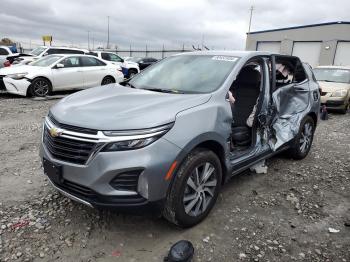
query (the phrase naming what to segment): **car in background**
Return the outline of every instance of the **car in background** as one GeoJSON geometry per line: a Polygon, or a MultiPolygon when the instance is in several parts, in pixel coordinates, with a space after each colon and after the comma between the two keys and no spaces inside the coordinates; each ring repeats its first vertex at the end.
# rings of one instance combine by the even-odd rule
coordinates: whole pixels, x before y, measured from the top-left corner
{"type": "Polygon", "coordinates": [[[327,109],[334,110],[339,112],[345,114],[350,107],[350,66],[319,66],[313,69],[315,77],[319,84],[321,88],[321,105],[325,105],[327,109]]]}
{"type": "Polygon", "coordinates": [[[12,58],[7,60],[9,60],[11,64],[28,64],[45,56],[55,54],[85,54],[89,53],[89,51],[85,49],[74,48],[64,47],[44,46],[41,46],[34,49],[28,54],[20,54],[16,56],[12,56],[12,58]]]}
{"type": "Polygon", "coordinates": [[[143,57],[145,58],[137,57],[130,57],[125,61],[129,61],[137,63],[139,66],[140,70],[142,70],[151,65],[159,61],[158,60],[158,59],[153,58],[149,57],[143,57]]]}
{"type": "Polygon", "coordinates": [[[85,55],[62,55],[57,54],[44,57],[28,65],[21,65],[10,67],[0,69],[0,82],[2,81],[8,93],[24,96],[33,96],[44,97],[54,91],[61,91],[79,89],[84,89],[123,81],[124,77],[119,66],[104,61],[93,56],[85,55]]]}
{"type": "Polygon", "coordinates": [[[130,78],[139,73],[140,71],[139,65],[137,63],[130,61],[126,61],[122,58],[116,54],[112,52],[102,51],[93,51],[88,54],[93,55],[101,59],[112,63],[121,66],[123,73],[126,78],[130,78]]]}
{"type": "Polygon", "coordinates": [[[9,56],[10,57],[16,56],[19,54],[17,53],[12,51],[14,50],[11,50],[11,47],[5,46],[0,46],[0,68],[4,67],[6,62],[9,56]]]}

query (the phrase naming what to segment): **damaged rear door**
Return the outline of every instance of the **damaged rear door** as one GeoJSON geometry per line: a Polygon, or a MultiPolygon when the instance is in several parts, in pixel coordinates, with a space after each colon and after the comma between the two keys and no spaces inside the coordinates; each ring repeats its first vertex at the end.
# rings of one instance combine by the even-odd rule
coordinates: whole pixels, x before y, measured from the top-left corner
{"type": "Polygon", "coordinates": [[[303,112],[308,109],[310,96],[310,90],[308,77],[302,64],[299,58],[291,56],[273,55],[271,58],[271,93],[273,113],[272,120],[272,129],[274,133],[270,142],[271,149],[275,151],[283,145],[293,139],[297,134],[299,130],[299,124],[305,114],[303,112]]]}

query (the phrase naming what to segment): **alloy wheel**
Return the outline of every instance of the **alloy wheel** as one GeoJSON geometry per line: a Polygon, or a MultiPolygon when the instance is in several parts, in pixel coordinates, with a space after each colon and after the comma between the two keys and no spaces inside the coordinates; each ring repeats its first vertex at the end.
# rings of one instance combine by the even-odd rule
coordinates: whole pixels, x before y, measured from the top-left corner
{"type": "Polygon", "coordinates": [[[33,87],[34,95],[42,97],[47,95],[49,91],[49,84],[44,80],[39,80],[35,82],[33,87]]]}
{"type": "Polygon", "coordinates": [[[183,203],[186,214],[193,216],[198,216],[206,211],[214,195],[217,184],[216,171],[215,167],[209,162],[205,162],[195,168],[189,177],[187,181],[183,199],[183,203]]]}
{"type": "Polygon", "coordinates": [[[303,153],[305,153],[309,148],[311,146],[312,138],[313,127],[312,126],[309,122],[306,122],[302,130],[300,140],[299,142],[300,146],[300,151],[303,153]]]}

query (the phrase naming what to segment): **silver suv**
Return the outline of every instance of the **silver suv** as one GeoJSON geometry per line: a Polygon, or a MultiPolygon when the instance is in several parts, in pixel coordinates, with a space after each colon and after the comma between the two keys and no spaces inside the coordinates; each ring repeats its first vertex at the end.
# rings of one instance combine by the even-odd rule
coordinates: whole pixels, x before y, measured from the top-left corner
{"type": "Polygon", "coordinates": [[[219,52],[210,51],[180,54],[165,59],[141,72],[133,78],[122,83],[89,89],[68,96],[52,107],[45,120],[40,154],[43,161],[44,171],[53,187],[69,198],[92,207],[130,208],[134,209],[158,207],[166,219],[183,227],[193,226],[205,218],[215,204],[221,186],[236,174],[282,151],[286,151],[295,159],[303,159],[309,152],[317,122],[320,103],[319,87],[309,66],[300,62],[299,58],[262,52],[219,52]]]}

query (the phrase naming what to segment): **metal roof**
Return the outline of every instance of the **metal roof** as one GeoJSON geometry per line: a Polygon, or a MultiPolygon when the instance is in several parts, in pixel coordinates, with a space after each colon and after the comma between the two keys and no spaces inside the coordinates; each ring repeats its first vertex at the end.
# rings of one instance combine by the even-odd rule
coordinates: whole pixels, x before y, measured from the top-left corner
{"type": "Polygon", "coordinates": [[[266,30],[250,32],[247,32],[247,34],[254,34],[270,32],[279,31],[287,30],[298,29],[312,27],[324,26],[329,25],[342,24],[346,24],[350,25],[350,22],[348,21],[338,21],[336,22],[332,22],[322,23],[306,25],[301,26],[297,26],[291,27],[281,28],[266,30]]]}

